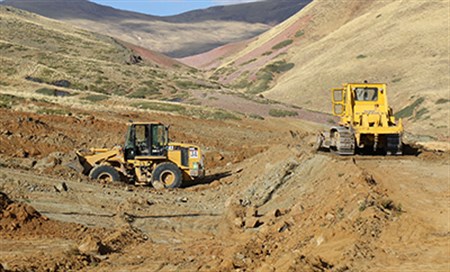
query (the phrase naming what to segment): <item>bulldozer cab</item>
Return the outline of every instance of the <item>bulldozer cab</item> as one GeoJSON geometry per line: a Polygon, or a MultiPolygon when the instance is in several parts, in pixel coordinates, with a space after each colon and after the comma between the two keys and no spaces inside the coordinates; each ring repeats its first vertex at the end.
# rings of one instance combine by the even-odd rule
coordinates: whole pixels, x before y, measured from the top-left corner
{"type": "Polygon", "coordinates": [[[125,140],[124,152],[125,154],[125,160],[132,160],[139,156],[156,156],[160,157],[163,156],[167,156],[168,134],[168,128],[162,124],[158,123],[131,123],[129,125],[125,140]]]}
{"type": "Polygon", "coordinates": [[[378,101],[378,88],[374,87],[358,87],[354,89],[355,102],[356,101],[378,101]]]}
{"type": "Polygon", "coordinates": [[[380,113],[387,113],[388,110],[386,94],[386,88],[385,84],[350,84],[349,88],[351,91],[354,103],[354,113],[357,114],[377,112],[380,113]]]}

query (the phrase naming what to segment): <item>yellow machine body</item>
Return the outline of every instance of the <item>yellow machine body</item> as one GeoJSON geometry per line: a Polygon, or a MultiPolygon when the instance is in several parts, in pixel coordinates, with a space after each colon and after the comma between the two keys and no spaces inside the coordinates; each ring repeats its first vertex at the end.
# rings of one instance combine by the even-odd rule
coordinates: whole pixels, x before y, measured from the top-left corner
{"type": "Polygon", "coordinates": [[[332,111],[333,115],[340,117],[339,125],[331,128],[329,132],[322,134],[320,141],[320,146],[329,148],[338,153],[344,155],[349,155],[354,154],[356,149],[363,149],[386,153],[387,154],[401,154],[401,140],[403,129],[401,119],[397,120],[393,114],[393,112],[388,103],[386,84],[380,83],[345,83],[342,88],[336,88],[331,90],[332,102],[332,111]]]}
{"type": "Polygon", "coordinates": [[[124,146],[118,146],[111,149],[93,148],[86,152],[77,152],[82,166],[80,170],[94,178],[102,176],[97,169],[101,167],[114,174],[105,173],[104,177],[115,178],[115,173],[110,169],[112,168],[119,173],[129,181],[133,181],[138,184],[147,184],[156,182],[154,175],[155,171],[162,176],[169,176],[169,180],[177,184],[162,184],[166,187],[174,188],[180,186],[182,181],[190,180],[203,177],[205,173],[203,155],[201,150],[197,145],[169,142],[168,139],[168,128],[161,123],[153,122],[136,122],[128,124],[128,132],[126,137],[124,146]],[[180,175],[181,181],[177,180],[180,175]]]}

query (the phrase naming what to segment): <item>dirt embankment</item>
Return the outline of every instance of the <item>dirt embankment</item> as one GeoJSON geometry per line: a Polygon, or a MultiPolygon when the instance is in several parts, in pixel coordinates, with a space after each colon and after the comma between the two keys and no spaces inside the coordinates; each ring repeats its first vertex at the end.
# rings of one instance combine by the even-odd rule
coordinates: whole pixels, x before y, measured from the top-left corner
{"type": "Polygon", "coordinates": [[[41,271],[73,271],[95,266],[109,255],[115,252],[119,252],[126,247],[144,241],[145,237],[142,233],[128,226],[117,229],[89,228],[81,224],[63,222],[52,220],[38,212],[28,203],[12,201],[5,193],[0,192],[0,227],[2,251],[0,259],[2,271],[22,271],[26,270],[41,271]]]}
{"type": "Polygon", "coordinates": [[[99,113],[93,118],[44,116],[15,112],[0,117],[0,121],[9,132],[1,135],[2,163],[0,170],[0,190],[9,195],[1,197],[0,242],[0,264],[8,270],[64,271],[68,270],[111,271],[135,270],[228,271],[376,271],[417,269],[443,272],[449,267],[448,250],[450,228],[448,222],[448,153],[423,153],[417,156],[391,157],[339,157],[313,151],[314,131],[309,124],[287,119],[259,121],[248,120],[227,122],[198,120],[184,117],[157,115],[151,116],[171,126],[173,140],[201,144],[207,155],[208,177],[179,189],[159,191],[149,187],[140,187],[124,184],[102,184],[74,175],[57,166],[39,167],[52,154],[63,161],[53,152],[103,143],[109,146],[122,138],[126,119],[147,120],[147,116],[138,114],[106,115],[99,113]],[[53,133],[60,133],[72,141],[51,141],[53,133]],[[18,145],[29,154],[25,158],[8,145],[18,145]],[[23,167],[26,160],[35,160],[34,167],[23,167]],[[25,148],[35,146],[39,154],[25,148]]]}

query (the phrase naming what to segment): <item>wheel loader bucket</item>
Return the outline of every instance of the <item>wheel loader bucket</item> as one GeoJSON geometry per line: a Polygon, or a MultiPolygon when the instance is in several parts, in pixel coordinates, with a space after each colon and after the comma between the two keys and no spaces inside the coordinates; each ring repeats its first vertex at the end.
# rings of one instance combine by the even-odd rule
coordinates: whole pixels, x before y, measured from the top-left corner
{"type": "Polygon", "coordinates": [[[75,170],[76,171],[83,174],[87,174],[92,167],[87,163],[82,154],[77,151],[75,151],[74,154],[73,159],[65,165],[65,166],[75,170]]]}

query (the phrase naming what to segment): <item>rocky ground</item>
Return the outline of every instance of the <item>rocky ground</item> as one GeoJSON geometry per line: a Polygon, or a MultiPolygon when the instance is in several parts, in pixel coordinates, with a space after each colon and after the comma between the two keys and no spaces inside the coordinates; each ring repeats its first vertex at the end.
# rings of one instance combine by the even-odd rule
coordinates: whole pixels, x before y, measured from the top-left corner
{"type": "Polygon", "coordinates": [[[369,156],[338,157],[328,153],[316,152],[312,147],[319,126],[296,119],[237,120],[233,121],[202,120],[179,116],[152,114],[150,119],[171,125],[171,139],[199,144],[206,151],[207,177],[174,190],[156,190],[150,187],[123,184],[103,184],[89,179],[65,167],[64,163],[72,158],[72,151],[79,148],[109,146],[122,142],[127,120],[149,120],[148,114],[132,112],[117,113],[105,112],[76,112],[71,116],[52,116],[0,109],[0,257],[1,271],[241,271],[450,271],[449,153],[423,150],[411,155],[396,157],[369,156]]]}

